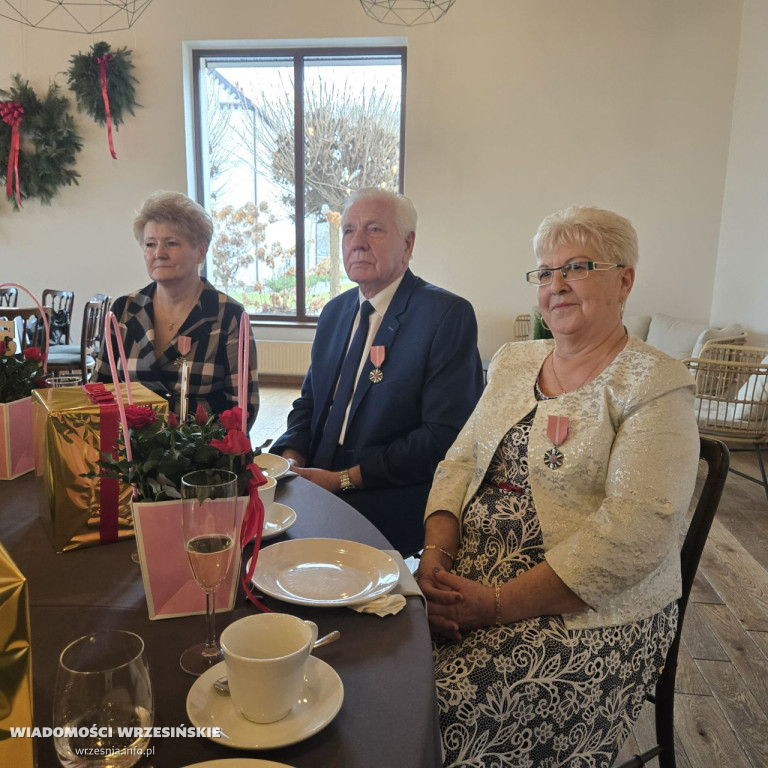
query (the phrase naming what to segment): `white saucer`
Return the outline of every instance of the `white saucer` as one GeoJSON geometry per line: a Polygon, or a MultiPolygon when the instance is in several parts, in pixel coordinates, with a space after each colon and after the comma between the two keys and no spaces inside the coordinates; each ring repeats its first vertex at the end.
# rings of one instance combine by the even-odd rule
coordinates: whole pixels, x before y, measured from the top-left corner
{"type": "Polygon", "coordinates": [[[273,477],[277,479],[285,475],[289,468],[289,462],[283,457],[276,454],[262,453],[254,458],[254,462],[261,468],[265,475],[273,477]]]}
{"type": "Polygon", "coordinates": [[[254,750],[279,748],[297,743],[315,734],[331,722],[341,707],[344,695],[342,682],[337,673],[326,663],[316,657],[310,656],[305,677],[305,687],[298,702],[286,717],[274,723],[259,724],[246,720],[235,710],[231,697],[218,694],[213,690],[213,683],[218,679],[227,675],[226,663],[222,662],[209,669],[195,681],[187,696],[186,710],[192,724],[199,728],[220,728],[222,735],[218,737],[209,737],[212,741],[232,748],[254,750]]]}
{"type": "Polygon", "coordinates": [[[286,764],[267,760],[248,758],[228,758],[224,759],[217,759],[187,766],[185,768],[292,768],[286,764]]]}
{"type": "Polygon", "coordinates": [[[274,502],[265,513],[265,516],[262,535],[262,541],[276,537],[285,531],[293,525],[297,518],[296,512],[291,508],[286,505],[274,502]]]}

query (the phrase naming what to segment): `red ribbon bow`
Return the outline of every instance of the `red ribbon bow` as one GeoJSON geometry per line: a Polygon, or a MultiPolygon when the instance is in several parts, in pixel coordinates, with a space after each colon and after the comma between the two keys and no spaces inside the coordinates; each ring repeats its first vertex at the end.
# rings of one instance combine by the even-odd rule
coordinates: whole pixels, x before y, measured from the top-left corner
{"type": "Polygon", "coordinates": [[[112,123],[107,88],[107,66],[114,58],[113,54],[105,53],[104,56],[95,58],[99,67],[102,93],[105,109],[108,131],[108,139],[110,152],[113,159],[117,159],[113,143],[112,132],[112,123]]]}
{"type": "Polygon", "coordinates": [[[0,118],[6,123],[10,125],[12,130],[7,172],[7,179],[6,196],[11,199],[13,192],[13,181],[15,177],[16,196],[17,202],[21,208],[20,186],[18,168],[18,161],[20,146],[20,127],[24,113],[22,105],[18,102],[9,102],[0,103],[0,118]]]}

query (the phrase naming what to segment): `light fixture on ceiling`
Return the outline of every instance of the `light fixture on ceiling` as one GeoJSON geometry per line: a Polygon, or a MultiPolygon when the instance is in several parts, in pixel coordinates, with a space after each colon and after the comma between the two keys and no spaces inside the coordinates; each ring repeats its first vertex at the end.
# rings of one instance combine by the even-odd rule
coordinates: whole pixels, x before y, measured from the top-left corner
{"type": "Polygon", "coordinates": [[[101,33],[129,29],[148,7],[152,0],[0,0],[0,16],[35,28],[89,34],[101,33]]]}
{"type": "Polygon", "coordinates": [[[380,22],[390,24],[410,26],[435,22],[444,16],[456,0],[359,0],[366,14],[380,22]]]}

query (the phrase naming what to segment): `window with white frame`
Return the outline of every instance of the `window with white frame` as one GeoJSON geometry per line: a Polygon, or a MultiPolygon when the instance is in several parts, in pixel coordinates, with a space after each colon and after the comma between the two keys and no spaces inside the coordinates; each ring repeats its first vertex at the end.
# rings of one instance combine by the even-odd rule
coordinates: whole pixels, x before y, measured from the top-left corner
{"type": "Polygon", "coordinates": [[[349,193],[364,186],[403,190],[405,49],[401,47],[318,49],[192,50],[194,93],[197,198],[214,218],[215,232],[206,264],[206,275],[214,285],[242,303],[257,321],[313,322],[329,299],[352,286],[343,269],[339,232],[341,204],[349,193]]]}

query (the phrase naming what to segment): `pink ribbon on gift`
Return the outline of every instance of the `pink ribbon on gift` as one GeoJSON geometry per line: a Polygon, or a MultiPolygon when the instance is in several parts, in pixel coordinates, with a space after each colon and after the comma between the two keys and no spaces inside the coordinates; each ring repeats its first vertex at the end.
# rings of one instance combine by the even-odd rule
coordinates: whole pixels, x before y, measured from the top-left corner
{"type": "Polygon", "coordinates": [[[8,161],[6,195],[10,199],[13,195],[13,181],[15,177],[16,198],[19,207],[23,207],[21,202],[20,191],[20,183],[18,169],[18,161],[20,149],[20,126],[23,118],[24,110],[20,102],[9,102],[0,103],[0,119],[11,126],[11,141],[8,161]]]}
{"type": "Polygon", "coordinates": [[[113,159],[117,159],[113,143],[112,132],[112,122],[109,102],[107,88],[107,68],[109,63],[113,60],[114,56],[107,52],[103,57],[97,57],[96,62],[99,67],[101,84],[102,96],[104,103],[108,132],[108,140],[110,152],[113,159]]]}
{"type": "MultiPolygon", "coordinates": [[[[92,402],[96,403],[99,408],[99,454],[110,453],[117,459],[118,419],[119,409],[113,393],[107,390],[102,382],[95,382],[82,385],[81,387],[92,402]]],[[[99,535],[101,544],[117,541],[118,535],[119,482],[117,478],[110,478],[102,475],[99,480],[100,500],[100,512],[99,535]]]]}

